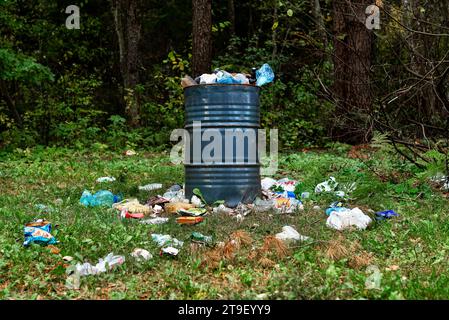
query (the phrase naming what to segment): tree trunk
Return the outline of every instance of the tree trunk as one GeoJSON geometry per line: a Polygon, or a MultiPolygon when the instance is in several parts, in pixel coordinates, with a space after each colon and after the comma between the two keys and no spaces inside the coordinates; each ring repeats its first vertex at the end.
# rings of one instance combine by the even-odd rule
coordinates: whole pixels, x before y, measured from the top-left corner
{"type": "Polygon", "coordinates": [[[371,53],[372,43],[371,31],[365,27],[366,16],[365,13],[366,7],[372,4],[372,0],[356,0],[354,1],[335,1],[333,5],[334,15],[334,80],[333,91],[337,102],[336,111],[339,118],[336,130],[336,138],[353,143],[359,143],[370,139],[369,113],[372,105],[370,86],[371,53]]]}
{"type": "Polygon", "coordinates": [[[327,39],[325,29],[324,21],[321,10],[320,1],[318,0],[312,0],[313,14],[315,21],[317,25],[317,29],[320,40],[322,40],[326,48],[327,43],[327,39]]]}
{"type": "Polygon", "coordinates": [[[123,80],[125,108],[125,112],[128,117],[130,127],[138,127],[140,124],[140,99],[139,94],[135,89],[139,81],[139,67],[140,63],[139,46],[141,35],[141,22],[139,9],[140,7],[140,0],[112,0],[112,9],[119,46],[120,68],[123,80]]]}
{"type": "Polygon", "coordinates": [[[230,35],[231,37],[235,35],[235,9],[234,0],[228,0],[228,16],[230,23],[230,35]]]}
{"type": "Polygon", "coordinates": [[[1,80],[0,81],[0,97],[3,97],[4,100],[9,109],[9,110],[16,121],[18,126],[22,128],[23,124],[22,119],[16,107],[16,104],[11,97],[9,93],[8,87],[5,81],[1,80]]]}
{"type": "Polygon", "coordinates": [[[193,12],[193,27],[192,34],[193,38],[192,49],[192,73],[194,77],[196,77],[204,73],[210,73],[212,57],[212,33],[211,0],[192,0],[193,12]]]}
{"type": "MultiPolygon", "coordinates": [[[[276,57],[277,53],[277,28],[276,28],[272,30],[272,41],[273,45],[272,52],[272,60],[274,61],[276,57]]],[[[276,23],[278,23],[278,0],[274,0],[273,17],[273,25],[276,23]]]]}

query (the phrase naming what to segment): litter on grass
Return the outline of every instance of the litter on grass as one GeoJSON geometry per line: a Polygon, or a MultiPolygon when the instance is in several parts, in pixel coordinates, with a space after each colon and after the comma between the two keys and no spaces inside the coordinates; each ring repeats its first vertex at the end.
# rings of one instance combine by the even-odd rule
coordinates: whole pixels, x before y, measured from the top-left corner
{"type": "Polygon", "coordinates": [[[151,183],[153,184],[148,184],[143,186],[139,186],[138,189],[142,191],[148,191],[157,190],[162,188],[162,184],[158,183],[151,183]]]}
{"type": "Polygon", "coordinates": [[[141,205],[137,199],[126,199],[122,201],[114,204],[112,207],[120,211],[121,213],[122,218],[143,218],[143,217],[152,213],[152,209],[149,205],[141,205]]]}
{"type": "Polygon", "coordinates": [[[103,206],[107,206],[111,207],[114,203],[121,201],[121,196],[119,195],[115,195],[111,192],[106,190],[101,190],[94,194],[90,193],[88,190],[84,190],[81,196],[80,201],[81,204],[87,207],[103,206]]]}
{"type": "Polygon", "coordinates": [[[133,156],[137,154],[134,150],[128,150],[123,153],[127,156],[133,156]]]}
{"type": "Polygon", "coordinates": [[[162,248],[160,252],[160,255],[177,256],[179,252],[179,249],[172,247],[165,247],[167,248],[162,248]]]}
{"type": "Polygon", "coordinates": [[[392,218],[393,217],[395,217],[400,216],[393,210],[389,210],[385,211],[377,212],[375,214],[375,219],[379,221],[392,218]]]}
{"type": "Polygon", "coordinates": [[[150,224],[154,225],[167,223],[169,219],[170,218],[157,217],[155,218],[149,219],[140,221],[140,223],[146,224],[150,224]]]}
{"type": "Polygon", "coordinates": [[[333,191],[337,188],[338,184],[338,183],[335,178],[331,176],[328,180],[320,183],[315,187],[315,193],[329,192],[333,191]]]}
{"type": "Polygon", "coordinates": [[[213,213],[216,214],[224,214],[231,215],[234,211],[233,209],[229,208],[222,204],[221,203],[218,207],[214,207],[213,209],[213,213]]]}
{"type": "Polygon", "coordinates": [[[145,217],[146,216],[142,213],[129,213],[129,211],[125,209],[122,209],[120,213],[120,217],[123,219],[131,219],[129,218],[136,219],[141,219],[145,217]]]}
{"type": "Polygon", "coordinates": [[[115,255],[112,253],[110,253],[103,259],[100,258],[98,263],[94,266],[87,262],[83,264],[79,263],[75,266],[76,270],[75,272],[81,276],[94,275],[105,272],[113,268],[114,266],[123,264],[125,261],[125,256],[115,255]]]}
{"type": "Polygon", "coordinates": [[[358,208],[349,209],[347,208],[343,208],[347,210],[336,211],[332,211],[327,219],[326,224],[329,227],[340,231],[348,228],[352,226],[362,230],[367,228],[372,221],[370,217],[366,215],[358,208]]]}
{"type": "Polygon", "coordinates": [[[440,186],[442,190],[449,190],[449,177],[441,173],[438,173],[438,174],[430,178],[431,181],[436,183],[440,186]]]}
{"type": "Polygon", "coordinates": [[[183,216],[175,219],[178,224],[185,225],[194,225],[200,223],[204,221],[204,219],[205,218],[201,217],[183,216]]]}
{"type": "Polygon", "coordinates": [[[379,269],[376,265],[371,265],[367,267],[366,272],[371,274],[366,278],[365,283],[365,289],[370,290],[380,290],[381,288],[381,284],[382,276],[383,276],[379,269]]]}
{"type": "Polygon", "coordinates": [[[163,211],[163,207],[159,205],[155,205],[153,208],[153,213],[157,215],[157,214],[161,214],[163,211]]]}
{"type": "Polygon", "coordinates": [[[137,260],[137,261],[148,260],[153,258],[153,255],[148,251],[144,249],[138,248],[136,248],[131,254],[131,256],[137,260]]]}
{"type": "Polygon", "coordinates": [[[175,184],[171,186],[167,191],[171,192],[175,192],[179,191],[183,189],[182,186],[179,185],[179,184],[175,184]]]}
{"type": "Polygon", "coordinates": [[[325,192],[334,192],[335,195],[342,198],[346,196],[350,193],[354,191],[356,188],[356,183],[354,182],[345,184],[341,184],[336,181],[335,177],[330,176],[329,179],[316,185],[315,189],[315,193],[318,194],[325,192]]]}
{"type": "Polygon", "coordinates": [[[43,219],[39,219],[32,222],[26,224],[24,228],[24,234],[25,240],[23,244],[24,246],[28,246],[32,243],[35,243],[43,245],[49,245],[58,243],[55,237],[51,234],[52,226],[50,222],[43,219]]]}
{"type": "Polygon", "coordinates": [[[333,211],[341,212],[342,211],[348,210],[348,209],[344,207],[342,202],[338,201],[334,202],[326,209],[326,215],[330,215],[333,211]]]}
{"type": "Polygon", "coordinates": [[[166,246],[164,245],[169,245],[177,247],[182,247],[184,242],[172,237],[173,236],[168,235],[158,234],[151,234],[152,240],[157,243],[159,247],[166,246]]]}
{"type": "Polygon", "coordinates": [[[288,198],[282,197],[278,198],[276,198],[275,206],[276,212],[281,213],[292,213],[297,210],[304,210],[304,207],[301,201],[291,197],[288,198]]]}
{"type": "Polygon", "coordinates": [[[304,209],[302,202],[298,198],[301,194],[296,194],[300,188],[300,182],[286,178],[275,180],[271,178],[264,178],[261,182],[261,186],[265,197],[268,200],[256,199],[254,203],[256,212],[264,212],[272,210],[278,213],[292,213],[295,211],[304,209]]]}
{"type": "Polygon", "coordinates": [[[147,201],[146,205],[151,206],[160,205],[164,205],[165,203],[169,203],[169,199],[167,199],[161,196],[154,196],[150,198],[147,201]]]}
{"type": "Polygon", "coordinates": [[[97,179],[96,182],[100,183],[107,182],[113,182],[117,180],[113,177],[101,177],[97,179]]]}
{"type": "Polygon", "coordinates": [[[189,216],[196,217],[204,215],[207,211],[206,209],[202,208],[191,208],[189,209],[179,209],[178,212],[180,214],[183,216],[189,216]]]}
{"type": "Polygon", "coordinates": [[[273,210],[276,205],[276,201],[273,199],[263,200],[259,198],[256,198],[254,202],[256,212],[267,212],[273,210]]]}
{"type": "Polygon", "coordinates": [[[289,241],[305,241],[310,240],[310,238],[306,236],[300,235],[293,227],[289,226],[285,226],[282,228],[282,232],[276,234],[276,238],[280,240],[288,242],[289,241]]]}
{"type": "Polygon", "coordinates": [[[205,244],[211,244],[213,243],[213,239],[212,236],[206,236],[198,232],[192,232],[191,237],[192,242],[195,242],[205,244]]]}
{"type": "Polygon", "coordinates": [[[36,204],[34,207],[41,213],[49,213],[54,211],[54,209],[50,206],[49,206],[42,204],[36,204]]]}
{"type": "Polygon", "coordinates": [[[195,195],[193,195],[190,202],[196,207],[202,207],[203,205],[203,204],[200,198],[199,198],[195,195]]]}
{"type": "Polygon", "coordinates": [[[196,207],[192,204],[181,202],[175,202],[173,203],[167,203],[164,208],[166,213],[171,214],[177,214],[179,210],[183,209],[184,210],[194,208],[196,207]]]}
{"type": "Polygon", "coordinates": [[[169,202],[174,202],[172,203],[180,202],[189,203],[189,200],[185,198],[185,194],[183,189],[179,189],[181,190],[173,191],[168,191],[163,194],[162,197],[169,200],[169,202]]]}

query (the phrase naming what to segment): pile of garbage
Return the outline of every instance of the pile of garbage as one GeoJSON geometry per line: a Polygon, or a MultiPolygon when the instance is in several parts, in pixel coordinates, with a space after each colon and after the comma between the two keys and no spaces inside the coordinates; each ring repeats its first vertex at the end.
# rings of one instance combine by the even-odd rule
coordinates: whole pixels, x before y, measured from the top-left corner
{"type": "Polygon", "coordinates": [[[209,74],[204,74],[194,79],[189,76],[182,77],[181,84],[183,88],[200,84],[234,84],[251,85],[262,86],[271,82],[274,80],[274,72],[268,64],[264,64],[260,69],[252,68],[251,74],[241,73],[230,73],[224,70],[215,69],[213,73],[209,74]]]}
{"type": "Polygon", "coordinates": [[[298,198],[307,198],[309,193],[299,193],[299,188],[301,185],[298,181],[285,178],[278,180],[270,178],[265,178],[261,180],[262,195],[263,199],[257,198],[254,202],[256,212],[266,212],[272,210],[277,213],[292,213],[298,210],[305,210],[302,201],[298,198]]]}
{"type": "MultiPolygon", "coordinates": [[[[122,219],[136,219],[143,224],[157,225],[167,223],[172,216],[176,216],[176,223],[183,225],[194,225],[202,222],[209,213],[230,215],[240,220],[252,212],[271,212],[281,214],[290,214],[305,209],[302,200],[310,198],[310,192],[305,191],[302,182],[286,178],[277,180],[270,178],[263,178],[261,183],[262,194],[253,203],[247,204],[240,203],[236,208],[225,207],[224,201],[217,201],[212,205],[206,204],[199,189],[195,189],[191,198],[187,200],[183,187],[178,184],[173,185],[161,195],[152,196],[143,204],[134,198],[122,200],[122,195],[105,190],[101,190],[93,194],[86,189],[80,197],[80,204],[87,207],[106,206],[117,212],[122,219]]],[[[324,192],[332,193],[342,201],[333,202],[324,212],[327,216],[326,225],[331,228],[341,231],[353,227],[363,231],[374,221],[359,208],[348,208],[344,206],[345,197],[356,188],[354,183],[344,186],[338,183],[333,176],[329,179],[317,185],[314,190],[317,195],[324,192]]],[[[94,275],[105,272],[125,262],[125,257],[111,253],[93,265],[88,262],[73,264],[67,269],[67,287],[77,289],[80,283],[80,276],[94,275]]],[[[51,234],[52,228],[51,223],[43,218],[26,224],[24,230],[25,241],[23,245],[28,246],[32,243],[50,246],[59,242],[51,234]]],[[[160,249],[159,255],[163,256],[176,257],[185,243],[170,235],[153,233],[151,237],[160,249]]],[[[283,226],[281,233],[277,233],[274,238],[285,243],[311,241],[310,237],[302,235],[292,226],[283,226]]],[[[192,243],[209,246],[217,245],[212,237],[198,232],[192,232],[190,239],[192,243]]],[[[153,258],[152,254],[145,249],[137,248],[130,254],[136,261],[145,261],[153,258]]],[[[393,210],[375,212],[375,220],[380,221],[390,219],[399,215],[393,210]]],[[[162,183],[151,183],[137,188],[142,191],[152,191],[162,189],[162,183]]],[[[36,207],[43,213],[50,212],[55,209],[39,203],[36,207]]],[[[100,183],[107,183],[116,181],[114,177],[101,177],[96,180],[100,183]]],[[[66,256],[63,260],[70,261],[74,258],[66,256]]]]}

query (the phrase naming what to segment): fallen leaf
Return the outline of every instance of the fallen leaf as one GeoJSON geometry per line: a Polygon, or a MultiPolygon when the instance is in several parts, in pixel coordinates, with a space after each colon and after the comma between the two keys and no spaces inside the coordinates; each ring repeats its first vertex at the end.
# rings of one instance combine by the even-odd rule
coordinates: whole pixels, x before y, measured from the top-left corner
{"type": "Polygon", "coordinates": [[[48,245],[48,249],[49,248],[51,253],[55,254],[59,254],[60,253],[60,249],[53,245],[48,245]]]}
{"type": "Polygon", "coordinates": [[[400,267],[397,265],[392,265],[388,267],[387,266],[386,271],[397,271],[400,267]]]}

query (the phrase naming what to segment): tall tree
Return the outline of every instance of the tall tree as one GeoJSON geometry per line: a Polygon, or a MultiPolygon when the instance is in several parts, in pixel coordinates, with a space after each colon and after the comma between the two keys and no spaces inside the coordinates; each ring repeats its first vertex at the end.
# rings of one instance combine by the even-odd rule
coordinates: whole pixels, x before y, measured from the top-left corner
{"type": "Polygon", "coordinates": [[[193,38],[192,49],[192,75],[195,77],[204,73],[209,73],[211,68],[212,54],[212,29],[211,0],[192,0],[193,14],[193,27],[192,34],[193,38]]]}
{"type": "Polygon", "coordinates": [[[139,44],[141,37],[141,25],[140,0],[112,0],[112,10],[114,18],[116,32],[119,46],[120,68],[123,80],[124,94],[125,105],[126,105],[125,111],[129,119],[130,126],[134,127],[138,127],[140,123],[140,102],[139,93],[135,90],[139,80],[140,55],[139,54],[139,44]]]}
{"type": "Polygon", "coordinates": [[[366,18],[365,9],[372,4],[372,0],[352,0],[354,1],[343,0],[333,2],[334,38],[334,83],[333,90],[337,103],[337,113],[340,117],[339,126],[336,131],[337,138],[350,142],[360,142],[369,138],[369,119],[365,115],[370,113],[372,101],[370,87],[370,70],[371,66],[372,32],[365,26],[366,18]]]}
{"type": "Polygon", "coordinates": [[[230,23],[230,35],[233,36],[235,35],[235,9],[234,0],[228,0],[228,16],[230,23]]]}
{"type": "Polygon", "coordinates": [[[318,0],[311,0],[312,2],[313,14],[317,27],[318,35],[325,45],[327,44],[326,30],[325,29],[324,21],[321,9],[320,1],[318,0]]]}

